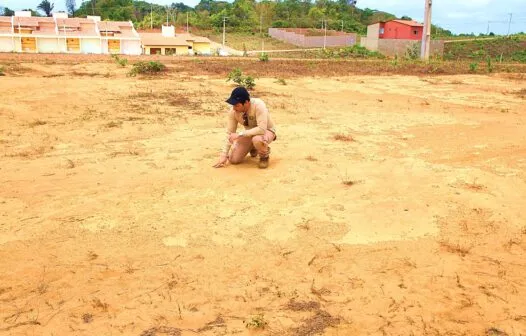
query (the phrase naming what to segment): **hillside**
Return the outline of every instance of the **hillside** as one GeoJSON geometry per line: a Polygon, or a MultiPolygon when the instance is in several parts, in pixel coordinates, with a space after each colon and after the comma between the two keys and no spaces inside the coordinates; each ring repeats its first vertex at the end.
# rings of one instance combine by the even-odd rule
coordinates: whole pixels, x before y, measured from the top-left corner
{"type": "Polygon", "coordinates": [[[526,35],[517,35],[510,37],[501,37],[467,40],[469,39],[449,41],[445,45],[444,54],[444,58],[448,60],[467,59],[471,59],[475,61],[480,61],[487,60],[489,56],[492,60],[502,61],[526,63],[526,35]]]}

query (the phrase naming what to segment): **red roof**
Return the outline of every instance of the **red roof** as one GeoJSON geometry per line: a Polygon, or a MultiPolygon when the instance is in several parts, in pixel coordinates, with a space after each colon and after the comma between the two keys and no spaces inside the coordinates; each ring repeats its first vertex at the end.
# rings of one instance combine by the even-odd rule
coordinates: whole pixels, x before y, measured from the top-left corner
{"type": "Polygon", "coordinates": [[[408,25],[414,27],[423,27],[423,24],[420,23],[413,20],[391,20],[386,22],[396,22],[402,24],[408,25]]]}

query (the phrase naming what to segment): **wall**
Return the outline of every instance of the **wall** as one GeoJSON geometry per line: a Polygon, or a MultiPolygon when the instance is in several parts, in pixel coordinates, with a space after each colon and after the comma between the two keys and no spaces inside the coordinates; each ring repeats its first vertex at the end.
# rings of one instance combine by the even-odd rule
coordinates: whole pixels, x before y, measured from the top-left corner
{"type": "Polygon", "coordinates": [[[320,36],[304,36],[304,42],[303,47],[336,47],[351,46],[356,44],[356,36],[354,33],[353,36],[326,36],[328,37],[320,36]]]}
{"type": "MultiPolygon", "coordinates": [[[[418,55],[420,55],[421,45],[421,41],[401,39],[371,39],[368,37],[362,37],[360,45],[370,50],[374,51],[378,51],[384,55],[392,57],[396,55],[401,57],[405,56],[409,48],[412,48],[415,44],[417,49],[418,55]]],[[[444,41],[432,40],[430,50],[430,55],[438,55],[442,56],[444,52],[444,41]]]]}
{"type": "Polygon", "coordinates": [[[161,55],[166,55],[165,49],[168,48],[175,48],[176,50],[176,55],[188,55],[188,46],[184,45],[186,46],[168,46],[170,47],[164,46],[146,46],[145,49],[145,53],[146,55],[150,55],[150,48],[161,48],[161,55]]]}
{"type": "Polygon", "coordinates": [[[127,55],[138,55],[142,54],[141,41],[139,40],[122,40],[121,43],[121,53],[127,55]]]}
{"type": "Polygon", "coordinates": [[[370,39],[372,38],[362,36],[360,42],[360,46],[367,48],[369,50],[373,51],[377,51],[378,49],[378,43],[379,39],[378,38],[374,39],[370,39]]]}
{"type": "Polygon", "coordinates": [[[374,40],[379,38],[380,32],[380,23],[375,23],[377,24],[369,25],[367,28],[367,39],[370,40],[374,40]]]}
{"type": "Polygon", "coordinates": [[[176,47],[177,51],[176,50],[176,55],[188,55],[188,46],[184,45],[186,46],[178,46],[176,47]]]}
{"type": "Polygon", "coordinates": [[[11,37],[0,37],[0,52],[13,52],[14,50],[13,42],[13,38],[11,37]]]}
{"type": "MultiPolygon", "coordinates": [[[[289,30],[274,28],[269,28],[268,34],[274,38],[297,46],[306,47],[323,47],[324,45],[328,47],[335,46],[351,46],[356,44],[357,35],[352,33],[346,34],[340,34],[336,36],[304,36],[305,30],[298,29],[293,31],[289,30]]],[[[332,32],[333,34],[339,32],[332,32]]]]}
{"type": "Polygon", "coordinates": [[[211,50],[210,43],[204,42],[194,42],[193,45],[193,49],[195,53],[204,54],[211,54],[211,50]]]}
{"type": "Polygon", "coordinates": [[[81,53],[88,54],[100,54],[101,52],[101,40],[97,38],[82,38],[80,42],[81,49],[81,53]]]}
{"type": "Polygon", "coordinates": [[[15,46],[15,52],[21,52],[22,50],[21,41],[20,37],[16,37],[14,38],[15,46]]]}
{"type": "Polygon", "coordinates": [[[101,42],[101,53],[104,54],[109,54],[108,45],[108,40],[104,39],[102,39],[101,42]]]}
{"type": "MultiPolygon", "coordinates": [[[[387,56],[404,56],[409,48],[412,48],[415,44],[418,51],[418,55],[420,55],[421,41],[410,40],[394,39],[380,39],[378,42],[378,51],[383,54],[387,56]]],[[[443,41],[432,40],[431,42],[430,55],[443,55],[444,45],[443,41]]]]}
{"type": "Polygon", "coordinates": [[[65,40],[62,36],[58,41],[57,47],[60,51],[62,53],[67,53],[67,49],[66,38],[65,40]]]}
{"type": "Polygon", "coordinates": [[[38,38],[37,41],[37,48],[38,52],[45,53],[56,53],[60,52],[59,42],[57,38],[38,38]]]}

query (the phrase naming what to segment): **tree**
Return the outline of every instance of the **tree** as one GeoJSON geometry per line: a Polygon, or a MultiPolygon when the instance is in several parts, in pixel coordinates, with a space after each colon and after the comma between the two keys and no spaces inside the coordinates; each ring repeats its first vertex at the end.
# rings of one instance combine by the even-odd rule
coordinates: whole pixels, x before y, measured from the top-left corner
{"type": "Polygon", "coordinates": [[[102,20],[127,21],[131,20],[135,21],[137,20],[134,9],[134,4],[132,0],[91,0],[89,1],[84,1],[76,12],[76,16],[93,15],[97,15],[101,16],[102,20]]]}
{"type": "Polygon", "coordinates": [[[412,18],[408,16],[405,15],[400,18],[401,20],[405,20],[412,21],[412,18]]]}
{"type": "Polygon", "coordinates": [[[170,7],[178,12],[188,12],[192,10],[192,7],[190,7],[181,2],[177,2],[179,3],[172,3],[170,7]]]}
{"type": "Polygon", "coordinates": [[[7,7],[4,7],[0,9],[0,12],[2,12],[4,16],[12,16],[16,13],[15,12],[7,7]]]}
{"type": "Polygon", "coordinates": [[[48,0],[42,0],[42,2],[36,8],[44,12],[48,17],[52,16],[52,12],[54,8],[54,3],[50,3],[48,0]]]}
{"type": "Polygon", "coordinates": [[[75,15],[76,5],[76,1],[74,0],[66,0],[66,8],[69,14],[73,16],[75,15]]]}

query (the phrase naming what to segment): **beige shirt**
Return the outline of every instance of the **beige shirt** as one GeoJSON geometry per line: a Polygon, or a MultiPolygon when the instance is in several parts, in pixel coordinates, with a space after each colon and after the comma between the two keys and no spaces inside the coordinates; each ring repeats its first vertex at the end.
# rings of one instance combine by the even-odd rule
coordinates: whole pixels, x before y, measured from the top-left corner
{"type": "MultiPolygon", "coordinates": [[[[258,98],[250,98],[250,107],[247,113],[248,115],[248,126],[245,126],[245,136],[250,137],[257,135],[264,135],[266,130],[269,130],[275,133],[274,125],[271,119],[270,114],[264,102],[258,98]]],[[[231,146],[229,139],[230,134],[235,133],[237,129],[238,124],[243,125],[243,112],[239,113],[232,108],[228,113],[227,118],[227,125],[226,130],[227,132],[225,144],[221,152],[228,154],[231,146]]]]}

